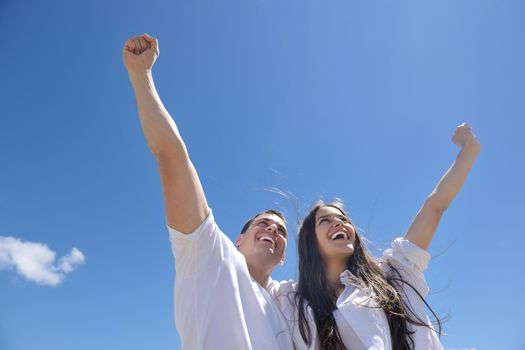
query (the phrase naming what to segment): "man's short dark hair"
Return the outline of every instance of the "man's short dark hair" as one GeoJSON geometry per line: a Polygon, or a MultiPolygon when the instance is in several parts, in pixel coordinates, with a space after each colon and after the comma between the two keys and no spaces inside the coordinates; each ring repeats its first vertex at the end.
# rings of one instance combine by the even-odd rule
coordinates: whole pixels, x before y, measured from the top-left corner
{"type": "Polygon", "coordinates": [[[259,216],[265,214],[272,214],[277,216],[283,220],[285,222],[286,222],[284,214],[279,211],[273,209],[269,209],[258,213],[248,220],[244,225],[241,231],[241,234],[244,234],[247,230],[253,221],[259,216]]]}

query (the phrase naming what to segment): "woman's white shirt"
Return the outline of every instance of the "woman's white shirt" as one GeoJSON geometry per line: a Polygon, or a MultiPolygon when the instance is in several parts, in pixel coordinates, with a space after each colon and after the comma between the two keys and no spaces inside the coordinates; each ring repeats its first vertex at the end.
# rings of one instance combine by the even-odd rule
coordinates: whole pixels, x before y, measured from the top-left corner
{"type": "MultiPolygon", "coordinates": [[[[336,301],[337,309],[334,314],[343,342],[350,349],[360,350],[365,349],[381,350],[392,349],[392,344],[388,322],[385,312],[370,298],[366,290],[359,288],[359,284],[351,282],[356,278],[348,270],[341,273],[341,283],[346,287],[336,301]]],[[[431,254],[405,239],[399,238],[392,243],[392,247],[383,253],[383,261],[391,263],[401,274],[404,280],[411,284],[416,291],[405,285],[398,286],[402,296],[419,318],[432,327],[425,304],[417,294],[426,297],[429,289],[423,274],[424,270],[427,266],[431,254]]],[[[320,349],[313,313],[310,307],[306,307],[305,312],[312,336],[312,341],[309,346],[302,338],[299,329],[297,304],[295,299],[296,283],[291,281],[277,282],[272,280],[268,290],[283,313],[288,325],[296,349],[303,350],[315,350],[320,349]]],[[[426,327],[409,324],[409,329],[414,331],[413,337],[416,350],[443,349],[436,332],[426,327]]],[[[389,267],[386,263],[380,265],[389,274],[389,267]]]]}

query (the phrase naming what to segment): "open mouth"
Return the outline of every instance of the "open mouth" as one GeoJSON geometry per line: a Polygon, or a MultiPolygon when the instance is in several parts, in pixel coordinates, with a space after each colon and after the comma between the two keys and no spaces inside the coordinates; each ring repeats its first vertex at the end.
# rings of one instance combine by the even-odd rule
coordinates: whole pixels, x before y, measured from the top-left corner
{"type": "Polygon", "coordinates": [[[349,238],[347,233],[343,231],[339,231],[331,235],[330,239],[333,240],[339,240],[343,239],[344,240],[348,240],[349,238]]]}
{"type": "Polygon", "coordinates": [[[260,236],[262,237],[258,238],[258,241],[263,241],[268,242],[273,246],[271,247],[275,247],[275,243],[274,240],[267,236],[260,236]]]}

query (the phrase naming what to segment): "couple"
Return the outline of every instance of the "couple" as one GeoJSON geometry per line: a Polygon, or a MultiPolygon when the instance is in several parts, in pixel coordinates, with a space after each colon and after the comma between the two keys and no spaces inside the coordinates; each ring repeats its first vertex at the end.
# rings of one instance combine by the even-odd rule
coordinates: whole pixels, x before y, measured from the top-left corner
{"type": "Polygon", "coordinates": [[[175,293],[175,318],[183,349],[443,349],[428,316],[432,311],[424,299],[429,290],[422,272],[427,266],[430,256],[427,249],[443,213],[460,190],[479,152],[480,146],[468,125],[462,124],[454,131],[453,142],[462,148],[456,160],[440,181],[417,214],[404,237],[396,239],[380,260],[376,259],[367,250],[363,239],[339,203],[318,204],[305,217],[298,235],[299,282],[276,282],[269,277],[277,264],[283,263],[288,234],[284,217],[279,211],[269,210],[255,215],[244,225],[236,241],[237,248],[218,227],[208,205],[196,171],[174,121],[164,107],[156,91],[151,70],[159,54],[158,40],[145,34],[128,39],[124,46],[123,57],[135,94],[141,125],[149,147],[156,158],[162,183],[167,222],[176,268],[175,293]]]}

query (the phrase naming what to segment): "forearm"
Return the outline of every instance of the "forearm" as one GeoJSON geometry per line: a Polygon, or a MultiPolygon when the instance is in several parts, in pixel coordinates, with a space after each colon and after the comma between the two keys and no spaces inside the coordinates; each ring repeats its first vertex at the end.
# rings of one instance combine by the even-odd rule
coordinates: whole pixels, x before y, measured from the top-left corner
{"type": "Polygon", "coordinates": [[[426,204],[433,207],[443,212],[446,210],[457,195],[462,187],[475,161],[480,150],[480,146],[476,139],[473,139],[462,148],[452,166],[450,167],[427,199],[426,204]]]}
{"type": "Polygon", "coordinates": [[[480,145],[470,129],[465,123],[457,128],[453,141],[463,145],[455,161],[438,183],[436,187],[428,197],[409,227],[405,237],[413,243],[424,249],[428,248],[443,214],[457,195],[462,187],[469,173],[480,150],[480,145]],[[466,137],[469,141],[463,141],[466,137]]]}
{"type": "Polygon", "coordinates": [[[133,87],[135,95],[139,117],[144,135],[151,151],[159,161],[164,158],[180,160],[188,160],[186,148],[175,123],[164,106],[156,90],[153,78],[150,70],[137,73],[129,73],[129,77],[133,87]]]}

